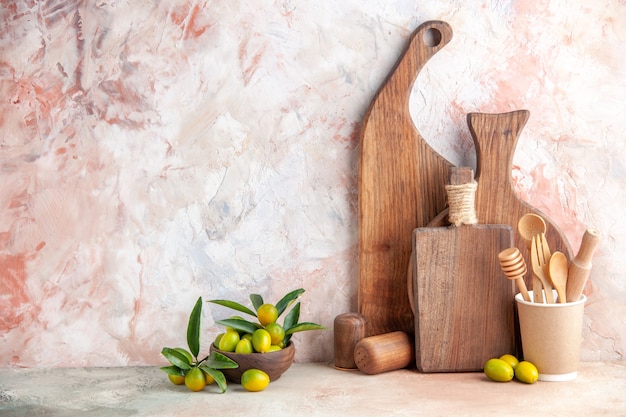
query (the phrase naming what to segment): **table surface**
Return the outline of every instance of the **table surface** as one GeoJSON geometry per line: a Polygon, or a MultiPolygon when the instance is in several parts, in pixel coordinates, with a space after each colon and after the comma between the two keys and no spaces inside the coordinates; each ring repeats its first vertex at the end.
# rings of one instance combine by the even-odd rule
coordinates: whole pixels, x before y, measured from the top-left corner
{"type": "Polygon", "coordinates": [[[26,369],[0,368],[0,416],[52,416],[56,417],[133,416],[200,416],[204,415],[269,417],[286,416],[516,416],[626,416],[626,361],[611,362],[582,362],[576,380],[565,382],[539,382],[529,385],[518,382],[498,383],[490,381],[481,373],[424,374],[414,370],[401,370],[375,375],[366,375],[356,371],[341,371],[326,363],[296,363],[279,379],[273,382],[263,391],[254,393],[243,390],[241,385],[230,383],[227,392],[222,394],[215,384],[198,393],[189,392],[184,386],[174,386],[167,379],[166,375],[156,367],[26,369]]]}

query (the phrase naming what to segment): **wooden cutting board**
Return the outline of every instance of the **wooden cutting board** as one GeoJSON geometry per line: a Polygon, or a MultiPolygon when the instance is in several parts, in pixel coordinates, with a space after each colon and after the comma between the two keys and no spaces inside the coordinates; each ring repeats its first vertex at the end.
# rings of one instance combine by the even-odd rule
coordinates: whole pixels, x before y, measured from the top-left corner
{"type": "MultiPolygon", "coordinates": [[[[473,139],[477,155],[477,166],[476,179],[478,183],[476,194],[476,209],[479,223],[486,224],[509,224],[516,230],[518,221],[524,214],[531,213],[539,215],[545,220],[547,228],[546,236],[551,252],[560,251],[572,260],[572,250],[568,240],[560,229],[548,216],[519,198],[515,192],[511,176],[514,152],[518,141],[519,136],[530,115],[526,109],[511,112],[498,114],[476,113],[468,113],[467,118],[468,126],[473,139]]],[[[520,235],[516,232],[514,244],[520,251],[530,266],[530,254],[520,235]]],[[[427,225],[434,227],[448,225],[446,217],[449,210],[445,209],[427,225]]],[[[529,268],[525,279],[527,286],[531,285],[531,268],[529,268]]]]}
{"type": "MultiPolygon", "coordinates": [[[[488,359],[500,356],[504,353],[515,353],[516,345],[514,318],[514,289],[511,281],[501,276],[498,253],[513,244],[513,228],[508,225],[495,225],[473,224],[447,227],[428,227],[415,229],[413,233],[414,249],[417,255],[414,260],[414,294],[416,307],[415,326],[416,364],[419,371],[428,372],[480,371],[488,359]]],[[[451,168],[451,184],[465,184],[473,181],[473,171],[467,168],[451,168]]]]}
{"type": "MultiPolygon", "coordinates": [[[[407,293],[407,267],[412,252],[411,233],[417,227],[447,225],[445,187],[450,163],[430,147],[414,126],[409,109],[409,101],[414,81],[426,62],[451,41],[452,28],[443,21],[429,21],[418,27],[413,34],[405,51],[374,98],[363,120],[360,151],[358,196],[359,200],[359,270],[358,311],[369,319],[368,333],[374,335],[399,330],[412,334],[414,330],[413,314],[407,293]]],[[[541,215],[548,225],[547,238],[552,249],[563,251],[571,260],[571,249],[559,229],[542,213],[520,200],[514,193],[511,176],[513,153],[520,133],[528,118],[527,110],[500,115],[470,114],[468,120],[477,152],[477,178],[479,184],[476,206],[481,224],[509,224],[515,229],[520,216],[529,212],[541,215]]],[[[517,235],[514,241],[525,257],[529,253],[517,235]]],[[[526,282],[530,285],[530,271],[526,282]]]]}
{"type": "Polygon", "coordinates": [[[432,149],[415,128],[409,110],[409,101],[413,84],[419,72],[429,59],[445,46],[452,39],[452,30],[446,22],[431,21],[423,24],[415,30],[404,53],[375,97],[366,114],[362,125],[358,188],[359,196],[359,277],[358,310],[369,319],[368,334],[375,335],[397,330],[413,334],[413,315],[406,292],[406,269],[412,250],[411,233],[413,229],[424,226],[446,207],[445,186],[450,163],[432,149]]]}
{"type": "MultiPolygon", "coordinates": [[[[476,209],[479,223],[488,224],[507,224],[513,227],[515,234],[514,245],[520,250],[528,265],[530,265],[530,253],[517,231],[517,223],[522,216],[528,213],[540,215],[545,221],[547,226],[546,237],[552,252],[558,250],[566,254],[567,258],[572,259],[572,250],[568,241],[558,226],[545,214],[518,198],[514,190],[511,178],[513,155],[520,134],[530,115],[526,109],[498,114],[472,113],[468,114],[467,121],[477,154],[477,169],[476,179],[478,183],[476,195],[476,209]]],[[[449,226],[447,207],[427,224],[428,227],[440,227],[449,226]]],[[[412,257],[409,261],[407,272],[408,293],[411,303],[413,300],[412,272],[413,273],[412,257]]],[[[531,290],[532,276],[532,269],[528,268],[525,280],[527,286],[531,290]]],[[[411,304],[412,312],[416,308],[411,304]]]]}

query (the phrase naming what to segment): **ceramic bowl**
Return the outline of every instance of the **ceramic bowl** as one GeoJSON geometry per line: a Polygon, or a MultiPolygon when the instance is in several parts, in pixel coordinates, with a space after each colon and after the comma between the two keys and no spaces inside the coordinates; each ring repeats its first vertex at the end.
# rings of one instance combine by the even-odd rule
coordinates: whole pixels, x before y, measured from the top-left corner
{"type": "Polygon", "coordinates": [[[226,356],[239,364],[238,368],[221,370],[229,382],[240,383],[243,372],[249,369],[258,369],[263,371],[268,374],[270,381],[275,381],[290,367],[293,361],[295,353],[295,347],[293,342],[290,342],[288,346],[280,350],[271,352],[263,353],[239,354],[232,352],[227,352],[217,349],[213,343],[209,351],[216,351],[226,356]]]}

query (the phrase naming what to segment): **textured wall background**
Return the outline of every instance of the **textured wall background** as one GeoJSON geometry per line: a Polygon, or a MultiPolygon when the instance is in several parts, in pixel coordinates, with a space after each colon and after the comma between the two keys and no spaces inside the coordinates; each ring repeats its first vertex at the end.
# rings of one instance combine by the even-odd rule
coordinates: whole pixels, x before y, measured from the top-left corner
{"type": "MultiPolygon", "coordinates": [[[[453,41],[428,63],[415,85],[411,106],[417,128],[432,145],[454,163],[475,164],[473,145],[465,123],[465,113],[528,109],[532,115],[518,143],[513,174],[520,197],[549,215],[564,231],[576,251],[585,227],[596,226],[605,235],[594,264],[585,321],[583,360],[623,359],[626,345],[625,221],[626,191],[625,102],[626,92],[626,4],[622,0],[413,1],[326,0],[308,1],[220,0],[122,1],[0,1],[0,47],[0,366],[97,366],[159,364],[163,345],[184,345],[186,320],[197,296],[247,301],[247,294],[257,291],[273,302],[289,290],[304,286],[302,319],[331,326],[336,314],[356,310],[357,180],[359,125],[367,107],[417,25],[432,19],[446,20],[454,29],[453,41]]],[[[297,361],[331,360],[332,331],[297,334],[297,361]]],[[[231,314],[221,307],[206,305],[203,318],[205,348],[220,330],[213,321],[231,314]]]]}

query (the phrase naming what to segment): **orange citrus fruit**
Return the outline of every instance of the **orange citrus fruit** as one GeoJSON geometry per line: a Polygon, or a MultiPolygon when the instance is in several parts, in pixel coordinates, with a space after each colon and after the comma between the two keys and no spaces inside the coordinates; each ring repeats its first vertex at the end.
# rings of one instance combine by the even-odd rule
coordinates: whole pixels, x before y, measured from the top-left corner
{"type": "Polygon", "coordinates": [[[490,379],[494,381],[501,382],[507,382],[512,380],[514,375],[513,369],[508,363],[500,359],[494,358],[487,361],[484,366],[484,372],[486,376],[490,379]]]}
{"type": "Polygon", "coordinates": [[[265,326],[276,321],[278,317],[278,311],[276,307],[272,304],[267,303],[260,306],[257,311],[257,317],[261,326],[265,326]]]}
{"type": "Polygon", "coordinates": [[[271,336],[267,330],[263,329],[258,329],[253,333],[252,340],[252,344],[255,351],[261,353],[265,353],[269,351],[271,344],[271,336]]]}
{"type": "Polygon", "coordinates": [[[185,381],[185,377],[180,375],[174,375],[168,374],[168,377],[171,382],[175,385],[180,385],[184,383],[185,381]]]}
{"type": "Polygon", "coordinates": [[[504,354],[506,355],[502,355],[499,359],[500,359],[506,362],[515,370],[519,362],[517,358],[513,355],[509,354],[504,354]]]}
{"type": "Polygon", "coordinates": [[[530,362],[526,361],[521,361],[515,369],[515,377],[520,381],[529,384],[535,383],[538,379],[538,371],[534,364],[530,362]]]}
{"type": "Polygon", "coordinates": [[[203,390],[206,385],[206,381],[204,372],[200,368],[194,367],[188,371],[185,377],[185,384],[188,389],[195,392],[203,390]]]}
{"type": "Polygon", "coordinates": [[[265,372],[258,369],[248,369],[242,374],[241,379],[241,384],[246,391],[256,392],[264,390],[268,386],[270,382],[270,378],[265,372]]]}
{"type": "Polygon", "coordinates": [[[235,349],[235,353],[240,354],[249,354],[253,353],[253,348],[251,340],[250,340],[246,338],[242,338],[237,344],[235,349]]]}
{"type": "Polygon", "coordinates": [[[279,345],[283,340],[285,336],[285,331],[283,327],[279,324],[275,322],[265,325],[265,330],[269,333],[271,337],[271,341],[272,345],[279,345]]]}
{"type": "Polygon", "coordinates": [[[240,341],[240,337],[238,331],[231,330],[224,333],[219,342],[218,348],[223,351],[230,352],[234,352],[238,342],[240,341]]]}

